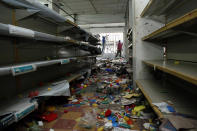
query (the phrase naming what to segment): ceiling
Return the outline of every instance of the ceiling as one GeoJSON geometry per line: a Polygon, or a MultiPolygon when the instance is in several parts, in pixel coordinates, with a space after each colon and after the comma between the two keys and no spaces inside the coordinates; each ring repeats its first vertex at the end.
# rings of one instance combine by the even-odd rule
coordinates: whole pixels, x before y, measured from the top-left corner
{"type": "Polygon", "coordinates": [[[87,14],[118,14],[122,13],[124,14],[126,10],[127,0],[60,0],[58,1],[63,3],[65,8],[64,9],[70,14],[80,14],[78,15],[87,14]]]}
{"type": "Polygon", "coordinates": [[[124,18],[126,10],[126,8],[128,0],[57,0],[59,4],[63,6],[61,6],[65,11],[65,12],[60,11],[60,13],[66,17],[69,17],[69,14],[71,15],[72,15],[76,14],[77,24],[93,24],[112,23],[124,23],[124,18]],[[66,11],[68,14],[66,14],[66,11]]]}

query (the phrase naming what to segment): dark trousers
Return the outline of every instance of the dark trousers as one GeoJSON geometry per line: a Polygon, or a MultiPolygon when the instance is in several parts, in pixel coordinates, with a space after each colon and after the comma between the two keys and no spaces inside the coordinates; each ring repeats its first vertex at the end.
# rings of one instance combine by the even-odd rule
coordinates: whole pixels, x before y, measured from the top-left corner
{"type": "Polygon", "coordinates": [[[118,55],[121,57],[121,50],[117,50],[116,58],[118,55]]]}

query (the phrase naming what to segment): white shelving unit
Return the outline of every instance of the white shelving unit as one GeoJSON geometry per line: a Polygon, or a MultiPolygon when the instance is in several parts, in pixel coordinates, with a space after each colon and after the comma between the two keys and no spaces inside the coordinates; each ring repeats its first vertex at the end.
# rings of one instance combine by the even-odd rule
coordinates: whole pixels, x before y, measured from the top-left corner
{"type": "Polygon", "coordinates": [[[91,34],[87,32],[74,23],[60,15],[54,11],[36,1],[31,2],[27,0],[22,1],[18,0],[13,0],[7,1],[3,0],[2,2],[7,5],[11,6],[16,9],[24,9],[24,8],[26,9],[21,11],[26,12],[29,10],[27,9],[32,9],[37,10],[32,13],[27,13],[26,15],[22,15],[21,17],[21,12],[20,10],[16,10],[16,19],[17,21],[28,17],[32,17],[35,15],[36,15],[41,18],[48,21],[49,22],[55,23],[57,25],[61,26],[59,31],[58,32],[68,36],[68,35],[74,39],[82,41],[92,42],[89,44],[96,44],[98,41],[98,39],[96,38],[91,34]],[[76,36],[80,34],[80,38],[76,36]]]}
{"type": "Polygon", "coordinates": [[[5,36],[11,37],[15,37],[24,39],[29,39],[37,41],[51,42],[58,43],[62,45],[71,45],[80,47],[81,46],[91,47],[91,48],[95,49],[98,47],[89,44],[89,42],[82,42],[70,39],[65,38],[67,37],[56,36],[49,34],[41,32],[35,31],[28,29],[16,26],[4,24],[0,23],[0,35],[5,36]]]}
{"type": "Polygon", "coordinates": [[[159,61],[154,60],[156,61],[144,61],[145,64],[150,66],[154,68],[154,69],[158,69],[175,76],[185,80],[194,84],[197,85],[197,65],[196,63],[186,62],[181,62],[177,64],[176,63],[176,62],[172,60],[165,61],[157,60],[159,61]]]}
{"type": "Polygon", "coordinates": [[[151,41],[159,41],[172,37],[177,37],[183,34],[184,35],[189,35],[195,37],[197,36],[196,33],[196,31],[192,28],[196,27],[197,23],[196,24],[197,16],[197,9],[194,10],[186,14],[181,17],[178,18],[167,24],[163,27],[153,32],[148,35],[143,37],[142,40],[151,41]]]}
{"type": "Polygon", "coordinates": [[[69,83],[88,72],[85,70],[81,70],[81,68],[89,68],[88,64],[93,63],[93,62],[88,63],[100,54],[97,47],[99,40],[91,34],[87,32],[74,23],[68,20],[54,11],[35,1],[23,0],[2,0],[0,3],[0,11],[4,11],[0,18],[0,34],[1,50],[3,52],[1,56],[0,79],[3,82],[2,87],[2,91],[0,99],[0,130],[5,127],[15,122],[17,122],[38,108],[38,103],[37,99],[32,99],[28,97],[29,93],[35,90],[39,92],[38,96],[36,98],[42,97],[59,96],[69,96],[70,92],[69,83]],[[39,87],[35,87],[39,82],[43,82],[52,81],[60,76],[64,76],[60,79],[52,83],[50,82],[43,86],[39,87]],[[67,73],[71,73],[70,77],[64,75],[67,73]],[[77,64],[76,62],[85,60],[86,61],[77,64]]]}
{"type": "MultiPolygon", "coordinates": [[[[36,99],[34,100],[31,99],[33,98],[28,98],[28,93],[32,91],[30,90],[25,92],[24,93],[20,95],[24,97],[22,98],[20,98],[18,97],[9,101],[5,103],[1,103],[1,105],[5,105],[0,107],[0,115],[5,117],[0,121],[1,123],[0,128],[5,127],[3,126],[8,126],[13,123],[16,122],[17,122],[32,112],[38,108],[38,104],[39,104],[36,99]]],[[[43,97],[44,96],[48,97],[53,96],[70,96],[70,92],[69,83],[75,80],[79,77],[85,74],[86,72],[83,70],[76,73],[74,73],[70,76],[63,78],[59,81],[59,80],[52,83],[48,83],[47,86],[45,86],[33,89],[39,92],[38,96],[35,97],[38,98],[41,96],[43,97]]]]}
{"type": "Polygon", "coordinates": [[[174,107],[177,113],[179,113],[190,116],[195,117],[197,116],[197,111],[196,113],[197,106],[193,103],[195,103],[195,99],[196,97],[184,91],[179,88],[179,90],[177,90],[177,87],[168,83],[167,85],[163,85],[162,83],[157,81],[153,79],[154,80],[138,80],[136,81],[137,85],[141,90],[147,99],[153,109],[160,118],[169,118],[167,117],[171,115],[170,114],[166,114],[161,112],[153,103],[160,103],[165,101],[165,102],[169,101],[172,102],[172,107],[174,107]]]}
{"type": "Polygon", "coordinates": [[[197,22],[196,24],[197,16],[197,1],[190,1],[182,0],[184,1],[172,0],[146,0],[146,2],[139,2],[138,0],[134,0],[132,4],[134,5],[133,14],[133,36],[134,61],[133,59],[134,67],[134,78],[136,83],[135,85],[140,88],[140,89],[148,101],[155,112],[161,120],[164,118],[168,118],[173,115],[175,115],[171,113],[167,114],[161,112],[153,103],[167,102],[168,104],[172,104],[171,106],[175,108],[176,113],[180,113],[180,114],[193,117],[197,117],[197,107],[194,103],[196,98],[197,93],[195,88],[197,87],[197,58],[196,56],[197,52],[193,51],[197,49],[196,43],[197,41],[196,32],[197,22]],[[164,52],[164,48],[165,46],[166,52],[164,52]],[[168,103],[169,101],[172,103],[168,103]]]}

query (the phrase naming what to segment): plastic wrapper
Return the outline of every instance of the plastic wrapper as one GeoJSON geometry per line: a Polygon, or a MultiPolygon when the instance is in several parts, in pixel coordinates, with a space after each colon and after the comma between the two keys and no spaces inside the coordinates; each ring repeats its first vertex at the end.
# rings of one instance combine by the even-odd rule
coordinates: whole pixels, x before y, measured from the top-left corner
{"type": "Polygon", "coordinates": [[[96,110],[94,109],[91,111],[87,111],[83,117],[81,118],[79,123],[80,127],[88,129],[90,129],[96,126],[97,119],[95,118],[97,118],[96,114],[96,110]]]}

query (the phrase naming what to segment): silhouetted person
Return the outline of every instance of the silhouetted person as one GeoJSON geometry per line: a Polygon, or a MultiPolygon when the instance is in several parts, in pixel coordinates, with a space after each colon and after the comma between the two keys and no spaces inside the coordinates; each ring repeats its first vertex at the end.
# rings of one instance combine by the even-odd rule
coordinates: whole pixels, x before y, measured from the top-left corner
{"type": "Polygon", "coordinates": [[[120,39],[117,46],[117,51],[116,58],[119,54],[120,58],[121,56],[122,47],[123,43],[121,43],[120,39]]]}

